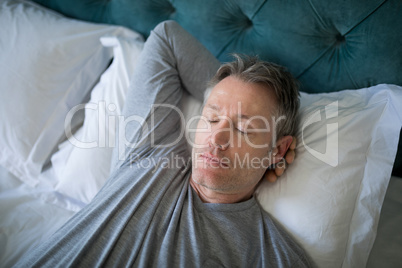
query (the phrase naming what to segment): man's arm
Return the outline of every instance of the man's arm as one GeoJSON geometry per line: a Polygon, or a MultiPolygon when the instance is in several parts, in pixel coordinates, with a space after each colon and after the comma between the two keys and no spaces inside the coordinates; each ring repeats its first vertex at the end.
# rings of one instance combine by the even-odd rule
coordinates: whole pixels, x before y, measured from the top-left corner
{"type": "Polygon", "coordinates": [[[114,158],[119,157],[118,166],[125,160],[133,155],[140,156],[149,154],[151,149],[159,150],[153,145],[164,145],[174,143],[182,130],[181,123],[181,116],[174,107],[178,107],[181,97],[183,88],[187,90],[198,99],[202,100],[206,84],[219,67],[220,63],[204,46],[174,21],[168,21],[160,24],[152,31],[137,62],[137,67],[132,79],[123,111],[123,116],[120,120],[120,129],[118,145],[115,149],[114,158]]]}

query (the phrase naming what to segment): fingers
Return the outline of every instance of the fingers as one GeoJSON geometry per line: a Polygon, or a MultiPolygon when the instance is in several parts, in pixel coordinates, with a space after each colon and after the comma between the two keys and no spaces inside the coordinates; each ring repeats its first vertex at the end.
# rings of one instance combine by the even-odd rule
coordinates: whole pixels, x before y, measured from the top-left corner
{"type": "Polygon", "coordinates": [[[296,137],[293,137],[293,139],[288,151],[287,152],[285,156],[285,159],[288,164],[290,164],[294,161],[295,155],[295,149],[297,144],[296,137]]]}
{"type": "Polygon", "coordinates": [[[293,149],[289,150],[286,154],[285,159],[288,164],[290,164],[294,161],[295,155],[295,151],[293,149]]]}
{"type": "Polygon", "coordinates": [[[275,173],[277,177],[278,175],[278,177],[282,175],[286,168],[286,165],[283,159],[281,161],[276,164],[275,169],[275,173]]]}
{"type": "Polygon", "coordinates": [[[297,142],[296,139],[297,138],[293,136],[293,139],[291,144],[289,148],[291,150],[295,150],[297,142]]]}
{"type": "Polygon", "coordinates": [[[295,158],[295,149],[297,145],[297,142],[296,137],[293,137],[292,142],[289,147],[289,149],[286,153],[285,157],[279,162],[275,165],[275,169],[273,170],[268,170],[265,174],[265,178],[270,182],[275,182],[278,178],[280,176],[283,174],[288,164],[294,163],[293,162],[295,158]]]}
{"type": "Polygon", "coordinates": [[[265,177],[268,181],[272,183],[276,181],[277,179],[277,177],[274,170],[268,170],[265,175],[265,177]]]}
{"type": "MultiPolygon", "coordinates": [[[[267,170],[264,176],[268,181],[272,183],[277,181],[278,177],[282,175],[285,169],[285,164],[283,163],[281,164],[276,166],[274,170],[271,169],[267,170]]],[[[282,159],[281,161],[283,161],[282,159]]]]}

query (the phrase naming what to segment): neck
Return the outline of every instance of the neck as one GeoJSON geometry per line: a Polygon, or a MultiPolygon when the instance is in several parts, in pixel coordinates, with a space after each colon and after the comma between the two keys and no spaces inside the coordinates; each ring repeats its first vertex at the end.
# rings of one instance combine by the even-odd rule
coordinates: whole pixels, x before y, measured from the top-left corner
{"type": "Polygon", "coordinates": [[[254,191],[254,189],[248,190],[250,191],[238,192],[226,192],[215,190],[210,189],[206,187],[195,182],[191,176],[190,178],[190,184],[200,198],[202,202],[207,203],[223,203],[225,204],[236,203],[240,202],[245,201],[251,198],[254,191]]]}

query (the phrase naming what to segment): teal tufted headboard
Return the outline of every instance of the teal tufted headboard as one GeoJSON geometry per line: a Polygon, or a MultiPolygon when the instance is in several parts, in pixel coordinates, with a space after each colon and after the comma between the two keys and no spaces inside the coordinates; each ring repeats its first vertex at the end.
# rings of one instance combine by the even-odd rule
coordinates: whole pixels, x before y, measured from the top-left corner
{"type": "MultiPolygon", "coordinates": [[[[224,61],[229,60],[229,53],[236,52],[251,54],[258,54],[260,58],[286,66],[299,80],[303,91],[311,93],[326,92],[365,87],[383,83],[402,85],[402,0],[296,0],[292,1],[282,0],[156,0],[34,0],[41,4],[71,17],[89,21],[122,25],[137,31],[146,36],[159,22],[169,19],[176,20],[207,47],[219,60],[224,61]]],[[[402,176],[402,147],[400,142],[396,168],[393,173],[402,176]]]]}

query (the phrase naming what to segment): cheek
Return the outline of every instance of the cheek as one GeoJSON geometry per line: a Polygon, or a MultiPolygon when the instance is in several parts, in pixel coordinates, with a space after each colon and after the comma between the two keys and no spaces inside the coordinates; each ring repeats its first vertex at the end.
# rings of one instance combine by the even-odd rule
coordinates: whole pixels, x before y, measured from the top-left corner
{"type": "Polygon", "coordinates": [[[266,137],[261,135],[255,136],[257,135],[247,135],[249,136],[245,136],[241,137],[241,147],[245,148],[245,150],[248,150],[251,154],[251,152],[255,152],[255,154],[264,154],[269,151],[270,147],[270,140],[266,137]]]}
{"type": "Polygon", "coordinates": [[[202,148],[205,143],[206,143],[205,140],[206,138],[204,133],[202,133],[196,132],[194,141],[194,145],[196,145],[196,148],[202,148]]]}
{"type": "Polygon", "coordinates": [[[200,120],[197,125],[197,130],[196,128],[194,140],[196,145],[202,145],[200,146],[207,144],[208,138],[210,135],[210,129],[208,125],[204,122],[201,121],[203,120],[200,120]]]}
{"type": "MultiPolygon", "coordinates": [[[[247,142],[243,141],[241,148],[238,148],[239,155],[240,154],[244,156],[247,154],[249,155],[249,159],[253,159],[257,161],[260,160],[264,159],[264,164],[267,160],[267,156],[268,158],[270,155],[271,147],[266,139],[260,139],[259,141],[255,140],[251,142],[247,142]]],[[[268,163],[272,162],[268,160],[270,162],[266,162],[268,163]]]]}

